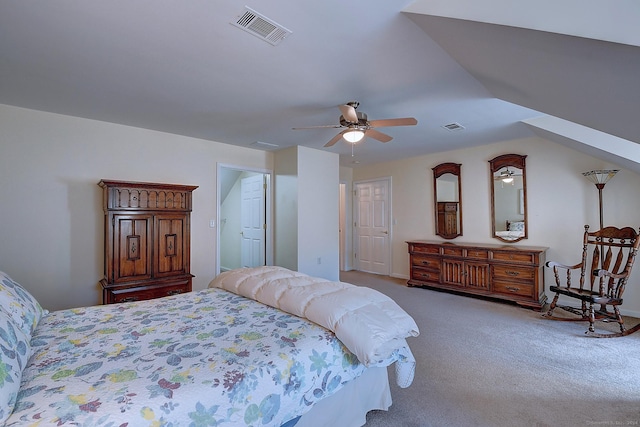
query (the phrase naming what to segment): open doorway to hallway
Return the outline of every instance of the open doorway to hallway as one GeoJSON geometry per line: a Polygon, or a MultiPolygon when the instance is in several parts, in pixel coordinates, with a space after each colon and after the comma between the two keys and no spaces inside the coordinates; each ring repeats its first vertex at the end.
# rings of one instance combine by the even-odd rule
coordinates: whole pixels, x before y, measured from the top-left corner
{"type": "Polygon", "coordinates": [[[218,228],[217,273],[228,270],[243,267],[253,267],[263,265],[271,265],[273,261],[272,228],[271,211],[271,171],[250,169],[239,166],[223,165],[219,164],[217,172],[218,191],[217,196],[218,228]]]}

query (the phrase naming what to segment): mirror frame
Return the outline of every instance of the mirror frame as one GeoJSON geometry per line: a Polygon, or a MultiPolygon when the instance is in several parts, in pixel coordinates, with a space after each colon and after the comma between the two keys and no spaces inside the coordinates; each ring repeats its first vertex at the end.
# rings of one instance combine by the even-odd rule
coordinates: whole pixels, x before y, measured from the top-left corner
{"type": "Polygon", "coordinates": [[[433,184],[434,191],[433,195],[434,205],[435,234],[445,239],[453,239],[459,236],[462,236],[462,223],[463,225],[462,206],[461,179],[461,164],[453,163],[442,163],[433,168],[432,167],[434,179],[433,184]],[[456,234],[448,234],[440,233],[438,229],[438,206],[437,183],[437,178],[448,173],[449,173],[457,177],[458,185],[458,198],[457,202],[458,206],[458,225],[456,234]]]}
{"type": "Polygon", "coordinates": [[[509,154],[498,156],[491,160],[489,160],[490,166],[491,207],[492,237],[507,243],[514,243],[528,238],[528,220],[526,174],[525,161],[527,155],[509,154]],[[495,191],[494,193],[495,183],[494,174],[501,169],[509,166],[521,169],[522,171],[523,198],[524,216],[524,232],[523,236],[511,240],[500,237],[496,235],[495,204],[495,191]]]}

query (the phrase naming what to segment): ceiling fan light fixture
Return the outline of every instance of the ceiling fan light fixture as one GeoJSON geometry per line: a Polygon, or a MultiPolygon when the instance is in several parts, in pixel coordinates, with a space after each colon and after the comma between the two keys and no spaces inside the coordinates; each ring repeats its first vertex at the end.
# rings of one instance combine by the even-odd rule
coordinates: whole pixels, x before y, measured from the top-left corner
{"type": "Polygon", "coordinates": [[[501,172],[499,178],[503,183],[507,183],[507,184],[511,183],[513,185],[514,178],[513,177],[513,172],[511,172],[507,167],[507,170],[501,172]]]}
{"type": "Polygon", "coordinates": [[[345,140],[350,143],[354,144],[362,140],[364,136],[364,132],[360,130],[357,129],[353,129],[346,132],[342,135],[345,140]]]}

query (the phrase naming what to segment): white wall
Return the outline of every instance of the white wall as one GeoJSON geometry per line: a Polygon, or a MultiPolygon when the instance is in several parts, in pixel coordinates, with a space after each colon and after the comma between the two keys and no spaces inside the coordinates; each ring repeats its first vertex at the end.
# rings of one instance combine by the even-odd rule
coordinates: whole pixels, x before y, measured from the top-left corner
{"type": "Polygon", "coordinates": [[[298,147],[298,177],[299,181],[298,228],[298,271],[311,275],[335,281],[339,280],[339,170],[339,156],[335,153],[302,147],[298,147]]]}
{"type": "Polygon", "coordinates": [[[339,238],[338,225],[339,158],[337,154],[299,146],[277,151],[274,155],[275,159],[276,239],[275,264],[313,276],[325,278],[329,280],[339,280],[338,242],[339,238]]]}
{"type": "Polygon", "coordinates": [[[187,184],[200,186],[193,192],[191,271],[195,276],[194,289],[204,289],[215,274],[216,229],[209,228],[209,219],[216,219],[216,162],[239,165],[259,169],[273,169],[273,155],[268,152],[136,128],[0,105],[0,268],[26,287],[47,308],[52,310],[101,303],[101,295],[98,283],[103,273],[103,217],[101,191],[97,184],[101,178],[109,179],[187,184]]]}
{"type": "MultiPolygon", "coordinates": [[[[215,273],[216,230],[209,228],[209,219],[216,219],[216,162],[239,165],[252,169],[275,169],[273,153],[141,129],[0,105],[0,268],[26,287],[49,309],[98,304],[100,300],[99,280],[103,272],[102,200],[98,182],[101,178],[199,185],[193,194],[192,235],[192,269],[195,289],[204,289],[215,273]]],[[[462,163],[463,235],[453,241],[497,243],[491,236],[488,159],[507,153],[526,154],[529,215],[529,239],[515,244],[548,246],[547,259],[568,263],[577,262],[583,224],[598,225],[598,197],[596,187],[580,175],[587,170],[617,167],[541,138],[531,138],[352,169],[340,168],[322,151],[316,168],[306,150],[301,156],[321,179],[316,182],[310,175],[307,183],[314,183],[309,195],[317,190],[328,203],[313,209],[301,208],[310,231],[303,244],[305,269],[315,270],[311,265],[321,256],[323,271],[320,276],[327,277],[338,272],[338,182],[347,182],[347,206],[352,207],[352,182],[388,176],[393,178],[393,214],[397,222],[393,234],[391,275],[407,278],[409,269],[406,239],[441,239],[435,235],[432,167],[445,162],[462,163]]],[[[275,264],[287,267],[285,260],[292,260],[294,270],[298,265],[298,178],[298,149],[278,151],[275,199],[274,215],[278,234],[275,240],[275,264]]],[[[622,169],[604,188],[605,225],[640,227],[640,177],[632,172],[622,169]]],[[[625,295],[624,312],[640,317],[640,268],[636,266],[625,295]]],[[[347,213],[347,224],[353,223],[350,209],[347,213]]],[[[353,241],[348,227],[347,245],[353,241]]],[[[553,278],[546,273],[547,287],[553,278]]]]}
{"type": "Polygon", "coordinates": [[[348,271],[353,269],[353,228],[352,226],[353,222],[353,190],[352,186],[353,180],[353,168],[339,167],[340,182],[346,185],[345,201],[345,241],[345,265],[344,269],[348,271]]]}
{"type": "MultiPolygon", "coordinates": [[[[433,204],[433,176],[431,168],[443,162],[461,163],[463,215],[463,235],[452,242],[501,243],[491,237],[490,198],[491,180],[488,161],[498,155],[510,153],[527,155],[526,164],[528,203],[528,238],[514,245],[549,247],[546,260],[555,260],[569,264],[579,263],[583,225],[590,224],[592,230],[599,228],[598,205],[598,192],[594,185],[582,176],[582,172],[597,169],[618,167],[541,138],[533,138],[504,142],[473,148],[360,167],[353,169],[353,181],[391,176],[393,184],[392,210],[396,224],[393,231],[391,272],[394,277],[409,278],[409,262],[406,241],[416,239],[444,240],[435,235],[435,224],[433,204]]],[[[640,176],[627,170],[622,170],[604,187],[604,225],[640,227],[640,176]]],[[[623,312],[640,317],[640,267],[635,267],[625,294],[623,312]]],[[[545,271],[546,289],[553,281],[552,273],[545,271]]]]}
{"type": "Polygon", "coordinates": [[[297,174],[298,168],[298,157],[297,146],[275,152],[274,165],[275,182],[274,187],[275,201],[274,205],[275,231],[274,264],[297,271],[298,265],[298,180],[297,174]]]}

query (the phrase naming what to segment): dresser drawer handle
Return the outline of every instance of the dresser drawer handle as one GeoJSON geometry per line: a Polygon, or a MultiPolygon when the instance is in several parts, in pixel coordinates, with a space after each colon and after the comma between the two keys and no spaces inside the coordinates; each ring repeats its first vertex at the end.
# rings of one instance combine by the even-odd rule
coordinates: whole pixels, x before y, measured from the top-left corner
{"type": "Polygon", "coordinates": [[[424,265],[428,265],[431,263],[428,261],[422,261],[421,264],[424,265]]]}
{"type": "Polygon", "coordinates": [[[506,271],[505,273],[510,276],[518,276],[520,273],[516,271],[506,271]]]}
{"type": "Polygon", "coordinates": [[[167,291],[167,296],[171,296],[181,294],[182,292],[182,290],[172,290],[168,292],[167,291]]]}
{"type": "Polygon", "coordinates": [[[517,292],[521,289],[520,288],[509,286],[507,286],[506,289],[512,292],[517,292]]]}
{"type": "Polygon", "coordinates": [[[138,301],[138,297],[127,297],[122,299],[118,302],[131,302],[138,301]]]}

